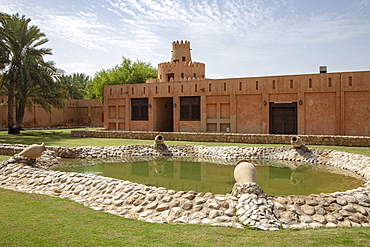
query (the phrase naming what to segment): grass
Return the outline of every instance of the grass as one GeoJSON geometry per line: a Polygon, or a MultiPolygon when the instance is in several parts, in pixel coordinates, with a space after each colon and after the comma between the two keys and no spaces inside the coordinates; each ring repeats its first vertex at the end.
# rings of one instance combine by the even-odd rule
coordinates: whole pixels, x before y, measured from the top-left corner
{"type": "Polygon", "coordinates": [[[248,229],[243,230],[234,228],[193,225],[183,225],[153,224],[111,215],[103,212],[93,210],[75,202],[64,199],[35,194],[23,193],[0,189],[0,246],[124,246],[128,245],[133,246],[370,246],[370,228],[328,228],[301,230],[282,230],[274,232],[270,232],[248,229]]]}
{"type": "MultiPolygon", "coordinates": [[[[272,232],[244,229],[195,225],[183,225],[153,224],[116,216],[93,210],[75,202],[64,199],[35,194],[22,193],[0,188],[0,246],[142,246],[370,246],[370,228],[328,228],[297,230],[283,230],[272,232]]],[[[70,130],[27,130],[16,136],[7,135],[5,131],[0,131],[0,143],[26,144],[41,143],[56,146],[85,146],[89,145],[110,146],[131,144],[153,144],[153,140],[96,139],[92,138],[71,138],[70,130]]],[[[309,146],[313,148],[335,149],[340,151],[351,152],[370,156],[370,148],[343,147],[309,146]]],[[[257,145],[230,143],[194,143],[165,141],[169,145],[194,144],[212,146],[278,146],[276,145],[257,145]]],[[[8,156],[0,156],[0,160],[8,158],[8,156]]]]}

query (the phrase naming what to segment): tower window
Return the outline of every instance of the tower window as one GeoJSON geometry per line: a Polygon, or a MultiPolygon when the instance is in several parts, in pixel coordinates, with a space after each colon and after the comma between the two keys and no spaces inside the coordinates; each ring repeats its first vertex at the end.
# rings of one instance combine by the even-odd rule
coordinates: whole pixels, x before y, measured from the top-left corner
{"type": "Polygon", "coordinates": [[[332,82],[331,78],[328,78],[328,87],[332,87],[332,82]]]}
{"type": "Polygon", "coordinates": [[[273,89],[277,88],[276,87],[276,83],[274,79],[273,81],[273,89]]]}
{"type": "Polygon", "coordinates": [[[181,73],[181,78],[184,78],[184,73],[181,73]]]}
{"type": "Polygon", "coordinates": [[[186,61],[185,57],[183,55],[182,60],[182,61],[186,61]]]}
{"type": "Polygon", "coordinates": [[[259,87],[258,86],[258,81],[256,81],[256,89],[257,91],[259,87]]]}
{"type": "Polygon", "coordinates": [[[312,79],[310,77],[309,82],[309,88],[312,88],[312,79]]]}

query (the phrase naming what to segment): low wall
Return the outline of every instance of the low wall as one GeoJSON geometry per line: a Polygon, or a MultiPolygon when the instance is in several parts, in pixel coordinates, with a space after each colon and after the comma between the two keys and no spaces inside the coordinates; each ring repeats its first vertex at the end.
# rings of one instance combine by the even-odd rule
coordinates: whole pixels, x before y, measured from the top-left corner
{"type": "MultiPolygon", "coordinates": [[[[262,144],[290,144],[290,139],[291,135],[261,134],[222,133],[176,132],[157,132],[135,131],[115,131],[99,130],[95,131],[79,130],[75,130],[71,132],[71,137],[98,138],[108,138],[153,140],[159,134],[163,135],[165,140],[170,141],[183,141],[206,142],[216,142],[239,143],[262,144]]],[[[319,135],[300,135],[304,144],[309,145],[343,146],[370,147],[370,137],[364,136],[341,136],[319,135]]]]}
{"type": "MultiPolygon", "coordinates": [[[[308,196],[267,196],[261,187],[255,183],[234,184],[231,194],[224,195],[191,191],[177,191],[160,187],[149,186],[91,174],[81,174],[47,170],[47,167],[58,163],[58,157],[65,157],[89,159],[100,158],[120,158],[159,157],[163,155],[152,145],[128,145],[124,146],[98,147],[78,147],[73,148],[48,146],[43,155],[35,160],[16,155],[0,163],[0,188],[32,193],[37,193],[71,199],[96,210],[103,211],[127,218],[132,218],[154,223],[191,224],[196,224],[239,227],[247,226],[263,230],[278,230],[282,228],[292,229],[330,227],[370,227],[370,215],[370,157],[354,154],[328,150],[313,149],[306,152],[302,149],[289,147],[214,147],[183,145],[168,146],[168,153],[174,157],[183,156],[209,158],[227,160],[236,162],[243,159],[268,159],[302,161],[314,164],[320,164],[345,171],[349,171],[361,177],[365,184],[361,187],[343,192],[312,194],[308,196]]],[[[13,147],[18,151],[23,146],[17,145],[13,147]]],[[[0,144],[9,150],[11,145],[0,144]]]]}

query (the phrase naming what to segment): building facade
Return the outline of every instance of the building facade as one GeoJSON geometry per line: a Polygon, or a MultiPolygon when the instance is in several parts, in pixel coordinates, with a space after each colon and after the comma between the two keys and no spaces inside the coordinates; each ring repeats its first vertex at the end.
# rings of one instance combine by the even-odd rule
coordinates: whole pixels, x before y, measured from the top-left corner
{"type": "Polygon", "coordinates": [[[370,71],[328,73],[324,71],[314,74],[218,79],[206,79],[205,74],[205,64],[192,62],[190,45],[188,41],[172,42],[172,55],[171,62],[158,64],[158,78],[149,80],[145,83],[139,84],[126,84],[105,86],[104,99],[104,128],[112,130],[183,132],[226,132],[264,134],[348,135],[370,136],[370,71]]]}

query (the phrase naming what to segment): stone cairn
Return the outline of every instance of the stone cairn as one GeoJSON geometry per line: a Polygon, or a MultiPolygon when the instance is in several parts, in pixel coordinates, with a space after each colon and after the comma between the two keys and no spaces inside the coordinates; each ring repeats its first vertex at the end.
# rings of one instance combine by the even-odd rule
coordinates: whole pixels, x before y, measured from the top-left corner
{"type": "Polygon", "coordinates": [[[223,160],[227,164],[235,164],[238,160],[261,159],[272,159],[298,161],[303,161],[326,166],[354,173],[365,181],[363,187],[348,191],[305,196],[267,196],[254,180],[241,180],[234,185],[230,194],[223,195],[208,193],[198,193],[194,191],[176,191],[164,188],[160,188],[89,174],[67,173],[47,169],[59,163],[59,157],[82,158],[89,160],[113,158],[111,159],[127,158],[154,157],[163,155],[161,148],[157,149],[155,145],[132,145],[108,147],[79,147],[75,148],[57,147],[47,147],[40,157],[32,158],[15,155],[29,146],[23,145],[0,144],[0,154],[14,156],[0,163],[0,187],[13,190],[61,197],[74,200],[94,209],[129,218],[134,218],[149,222],[161,223],[166,222],[176,224],[201,224],[238,227],[248,226],[265,230],[277,230],[281,227],[286,229],[350,226],[370,226],[370,189],[368,181],[370,180],[370,157],[329,150],[307,150],[303,152],[295,147],[212,147],[183,145],[167,147],[168,152],[175,156],[196,157],[207,159],[223,160]]]}

